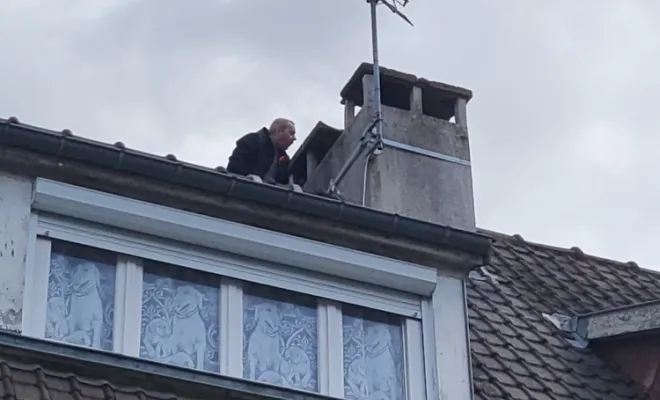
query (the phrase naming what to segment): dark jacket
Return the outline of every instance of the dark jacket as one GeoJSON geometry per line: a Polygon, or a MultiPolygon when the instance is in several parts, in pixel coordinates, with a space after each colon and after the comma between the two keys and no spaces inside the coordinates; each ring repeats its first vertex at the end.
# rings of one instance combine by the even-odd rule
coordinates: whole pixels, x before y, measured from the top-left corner
{"type": "Polygon", "coordinates": [[[272,180],[265,177],[274,161],[276,162],[274,173],[274,178],[277,183],[284,184],[289,184],[289,158],[285,151],[277,150],[277,159],[275,159],[275,148],[270,138],[268,129],[264,127],[259,131],[247,134],[239,139],[234,150],[229,159],[227,171],[235,174],[244,175],[254,174],[268,182],[273,184],[272,180]]]}

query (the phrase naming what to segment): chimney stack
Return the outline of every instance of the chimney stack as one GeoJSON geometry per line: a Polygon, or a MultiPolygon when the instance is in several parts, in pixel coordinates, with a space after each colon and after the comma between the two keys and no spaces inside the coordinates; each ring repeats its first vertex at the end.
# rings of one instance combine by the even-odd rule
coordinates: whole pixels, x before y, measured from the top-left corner
{"type": "MultiPolygon", "coordinates": [[[[384,150],[379,156],[361,155],[337,187],[346,201],[439,224],[472,231],[476,229],[466,112],[466,105],[473,95],[470,90],[432,81],[381,67],[381,101],[382,105],[384,150]]],[[[345,113],[343,132],[320,123],[312,132],[294,158],[294,175],[297,180],[304,183],[304,191],[323,194],[359,143],[363,132],[372,124],[375,112],[372,65],[364,62],[356,71],[341,92],[345,113]]]]}

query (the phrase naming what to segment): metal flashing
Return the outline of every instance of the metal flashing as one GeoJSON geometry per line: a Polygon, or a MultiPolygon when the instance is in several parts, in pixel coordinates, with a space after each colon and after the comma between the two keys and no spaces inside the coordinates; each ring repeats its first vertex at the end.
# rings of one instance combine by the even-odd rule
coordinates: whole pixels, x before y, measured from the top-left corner
{"type": "Polygon", "coordinates": [[[383,139],[383,144],[388,147],[394,148],[423,156],[470,167],[471,165],[470,161],[467,161],[462,159],[437,152],[410,145],[389,139],[383,139]]]}
{"type": "Polygon", "coordinates": [[[655,301],[645,302],[589,314],[578,317],[576,330],[587,340],[610,338],[624,335],[641,333],[660,329],[660,299],[655,301]]]}
{"type": "Polygon", "coordinates": [[[571,316],[559,313],[547,314],[543,313],[542,316],[562,332],[572,335],[573,339],[577,340],[580,346],[587,344],[589,340],[609,338],[630,334],[635,334],[660,329],[660,299],[646,302],[619,307],[576,316],[571,316]]]}

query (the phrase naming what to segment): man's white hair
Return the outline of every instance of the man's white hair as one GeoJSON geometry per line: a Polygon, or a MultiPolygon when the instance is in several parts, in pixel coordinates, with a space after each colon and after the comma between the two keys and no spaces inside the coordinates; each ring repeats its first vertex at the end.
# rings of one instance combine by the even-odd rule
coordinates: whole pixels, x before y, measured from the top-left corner
{"type": "Polygon", "coordinates": [[[291,126],[295,127],[295,123],[291,120],[286,118],[276,118],[271,124],[269,128],[269,131],[271,134],[275,132],[279,132],[281,130],[286,127],[291,126]]]}

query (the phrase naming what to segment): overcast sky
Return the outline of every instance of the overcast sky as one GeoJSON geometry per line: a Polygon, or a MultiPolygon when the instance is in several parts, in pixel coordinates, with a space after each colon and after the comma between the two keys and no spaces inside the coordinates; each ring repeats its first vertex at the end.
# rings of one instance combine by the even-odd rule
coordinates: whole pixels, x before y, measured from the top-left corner
{"type": "MultiPolygon", "coordinates": [[[[472,89],[475,95],[468,107],[478,225],[483,228],[522,235],[525,239],[565,247],[580,246],[585,252],[660,269],[660,184],[660,24],[660,2],[653,0],[428,0],[412,0],[406,11],[416,26],[411,28],[381,8],[381,57],[384,66],[472,89]]],[[[369,9],[364,0],[4,0],[0,9],[0,117],[18,116],[23,122],[58,130],[69,127],[76,134],[108,142],[122,141],[130,147],[163,155],[174,152],[180,159],[213,167],[225,164],[237,136],[260,128],[276,116],[287,116],[297,121],[300,143],[319,119],[339,127],[343,121],[338,92],[360,62],[370,60],[369,9]]]]}

